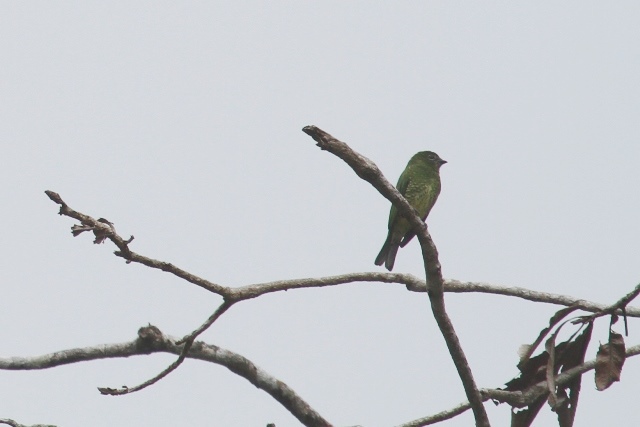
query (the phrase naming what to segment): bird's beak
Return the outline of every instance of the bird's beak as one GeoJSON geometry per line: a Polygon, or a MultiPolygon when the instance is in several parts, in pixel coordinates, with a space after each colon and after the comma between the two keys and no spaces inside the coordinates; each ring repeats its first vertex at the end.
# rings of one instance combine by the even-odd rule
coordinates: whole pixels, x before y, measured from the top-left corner
{"type": "Polygon", "coordinates": [[[440,159],[440,165],[443,165],[449,162],[445,161],[447,160],[440,159]]]}

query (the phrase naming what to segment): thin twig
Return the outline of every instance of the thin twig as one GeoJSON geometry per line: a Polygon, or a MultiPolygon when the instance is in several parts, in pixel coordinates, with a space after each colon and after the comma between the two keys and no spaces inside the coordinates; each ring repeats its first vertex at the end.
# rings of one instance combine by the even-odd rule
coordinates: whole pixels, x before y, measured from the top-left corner
{"type": "Polygon", "coordinates": [[[176,344],[193,343],[196,338],[205,331],[223,314],[236,302],[232,300],[225,300],[207,320],[200,326],[177,342],[176,344]]]}
{"type": "MultiPolygon", "coordinates": [[[[447,410],[442,411],[436,414],[418,419],[396,426],[397,427],[420,427],[435,424],[455,417],[465,412],[472,408],[468,401],[467,401],[447,410]]],[[[488,398],[483,400],[488,400],[488,398]]]]}
{"type": "MultiPolygon", "coordinates": [[[[134,393],[154,384],[165,377],[176,369],[182,364],[190,350],[196,338],[207,329],[225,312],[230,308],[233,302],[225,301],[218,308],[207,320],[205,323],[188,335],[177,341],[175,345],[183,345],[182,351],[177,359],[161,372],[140,384],[132,387],[122,387],[117,389],[102,387],[98,388],[101,393],[107,395],[122,395],[134,393]]],[[[157,333],[161,332],[157,329],[157,333]]],[[[156,337],[153,339],[161,339],[156,337]]]]}
{"type": "Polygon", "coordinates": [[[628,304],[640,294],[640,283],[634,289],[618,300],[618,301],[611,305],[606,307],[598,312],[588,316],[583,316],[574,323],[582,322],[580,323],[586,323],[592,321],[597,318],[607,315],[616,314],[619,312],[624,316],[626,333],[628,336],[628,326],[625,318],[632,312],[626,308],[628,304]]]}

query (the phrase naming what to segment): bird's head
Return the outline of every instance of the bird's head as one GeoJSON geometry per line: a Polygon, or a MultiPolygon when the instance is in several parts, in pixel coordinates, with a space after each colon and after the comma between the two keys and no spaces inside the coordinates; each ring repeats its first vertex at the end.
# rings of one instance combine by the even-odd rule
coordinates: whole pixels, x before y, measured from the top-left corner
{"type": "Polygon", "coordinates": [[[429,151],[424,151],[416,154],[412,159],[416,161],[426,163],[433,166],[438,170],[442,165],[448,162],[439,157],[435,152],[429,151]]]}

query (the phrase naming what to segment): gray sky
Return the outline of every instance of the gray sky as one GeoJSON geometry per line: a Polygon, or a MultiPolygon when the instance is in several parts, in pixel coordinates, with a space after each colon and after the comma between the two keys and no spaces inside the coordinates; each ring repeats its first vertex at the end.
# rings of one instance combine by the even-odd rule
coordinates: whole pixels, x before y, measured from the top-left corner
{"type": "MultiPolygon", "coordinates": [[[[345,141],[378,164],[393,183],[415,151],[432,150],[450,162],[442,168],[443,193],[429,218],[429,229],[440,252],[444,277],[525,287],[610,303],[639,283],[640,137],[640,4],[636,2],[552,1],[524,2],[175,2],[3,2],[0,6],[1,191],[3,308],[0,312],[0,356],[37,355],[63,349],[130,340],[148,321],[171,335],[182,336],[203,322],[221,299],[174,277],[114,258],[112,245],[92,246],[90,236],[70,237],[71,219],[60,216],[42,191],[56,190],[74,209],[113,221],[123,236],[135,235],[132,250],[175,264],[217,283],[236,286],[272,280],[382,270],[372,264],[385,236],[389,203],[338,159],[318,149],[301,128],[312,123],[345,141]]],[[[337,425],[390,426],[444,410],[466,399],[425,297],[395,285],[366,283],[269,295],[234,307],[201,338],[240,353],[294,388],[325,417],[337,425]]],[[[174,357],[159,355],[72,365],[45,371],[0,373],[0,417],[65,426],[170,426],[182,424],[228,426],[296,426],[298,422],[266,394],[220,366],[191,361],[148,390],[120,398],[101,397],[95,387],[134,385],[161,371],[174,357]]],[[[446,295],[447,306],[480,387],[499,387],[515,375],[518,345],[532,341],[556,308],[495,295],[446,295]]],[[[585,376],[576,426],[622,423],[639,414],[640,360],[628,360],[619,383],[603,393],[595,392],[592,375],[585,376]]],[[[400,250],[394,271],[424,276],[417,243],[400,250]]],[[[509,407],[485,405],[495,426],[508,424],[509,407]]],[[[606,321],[594,331],[591,359],[598,341],[606,340],[606,321]]],[[[444,426],[468,426],[472,418],[469,412],[444,426]]],[[[638,344],[638,323],[632,320],[628,345],[638,344]]],[[[537,425],[549,425],[554,418],[545,407],[537,425]]]]}

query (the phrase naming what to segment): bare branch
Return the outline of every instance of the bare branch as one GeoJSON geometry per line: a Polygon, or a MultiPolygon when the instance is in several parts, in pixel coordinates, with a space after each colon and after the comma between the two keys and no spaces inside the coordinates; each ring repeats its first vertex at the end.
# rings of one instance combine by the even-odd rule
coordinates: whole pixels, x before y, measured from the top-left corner
{"type": "Polygon", "coordinates": [[[0,424],[5,424],[14,427],[57,427],[53,425],[37,424],[31,425],[27,425],[21,424],[11,419],[0,419],[0,424]]]}
{"type": "Polygon", "coordinates": [[[426,285],[424,281],[412,275],[408,274],[377,272],[364,272],[362,273],[350,273],[342,275],[322,277],[318,278],[307,278],[275,281],[266,283],[249,285],[230,289],[230,292],[235,300],[242,300],[255,298],[267,293],[297,289],[333,286],[349,283],[366,282],[376,282],[404,284],[409,289],[413,290],[420,289],[421,292],[426,292],[426,285]]]}
{"type": "MultiPolygon", "coordinates": [[[[396,426],[397,427],[420,427],[435,424],[455,417],[465,412],[472,408],[468,401],[460,404],[450,409],[440,412],[436,414],[418,419],[396,426]]],[[[488,400],[488,397],[483,400],[488,400]]]]}
{"type": "Polygon", "coordinates": [[[229,293],[229,288],[216,284],[179,268],[171,263],[159,261],[136,253],[130,250],[128,254],[126,254],[121,251],[117,251],[113,253],[117,256],[125,258],[129,262],[133,262],[142,264],[152,268],[161,270],[172,274],[202,288],[227,298],[229,293]]]}
{"type": "MultiPolygon", "coordinates": [[[[573,297],[564,295],[535,291],[519,287],[507,287],[479,282],[463,282],[456,280],[447,280],[445,283],[445,292],[461,293],[474,292],[494,294],[516,297],[530,301],[537,302],[541,302],[565,306],[575,306],[585,311],[592,312],[598,312],[607,308],[605,304],[596,303],[573,297]]],[[[627,309],[627,314],[632,317],[640,317],[640,308],[631,307],[627,309]]],[[[621,310],[616,312],[621,314],[621,310]]]]}
{"type": "MultiPolygon", "coordinates": [[[[77,362],[103,359],[128,357],[136,355],[147,355],[153,353],[169,353],[181,356],[184,347],[177,344],[178,339],[163,334],[157,327],[150,325],[139,329],[137,339],[126,343],[104,345],[66,350],[30,358],[0,358],[0,369],[11,370],[30,370],[45,369],[77,362]]],[[[214,345],[195,341],[185,357],[219,364],[245,379],[258,388],[266,392],[281,404],[305,426],[322,427],[332,426],[294,391],[283,382],[272,376],[241,355],[214,345]]]]}
{"type": "MultiPolygon", "coordinates": [[[[379,282],[405,285],[409,291],[418,292],[427,292],[427,287],[425,281],[411,274],[379,272],[362,272],[316,278],[306,278],[275,281],[229,289],[229,293],[238,301],[255,298],[267,293],[297,289],[336,286],[349,283],[370,282],[379,282]]],[[[480,282],[464,282],[453,279],[444,280],[444,291],[451,293],[482,293],[516,297],[525,300],[564,306],[575,306],[582,310],[590,312],[600,312],[609,306],[565,295],[535,291],[520,287],[509,287],[480,282]]],[[[632,317],[640,317],[640,308],[629,307],[626,314],[632,317]]],[[[621,310],[616,312],[622,314],[621,310]]]]}
{"type": "Polygon", "coordinates": [[[312,137],[320,148],[328,151],[345,161],[361,178],[369,182],[386,198],[391,201],[401,215],[409,221],[419,240],[423,257],[429,296],[434,317],[440,329],[462,382],[466,394],[472,407],[477,426],[489,426],[490,424],[471,370],[461,345],[446,311],[444,301],[444,282],[438,257],[437,249],[428,232],[427,227],[415,210],[397,190],[386,179],[374,163],[365,157],[354,151],[346,144],[336,139],[329,134],[314,126],[306,126],[302,130],[312,137]]]}
{"type": "MultiPolygon", "coordinates": [[[[44,191],[50,199],[60,205],[59,214],[73,218],[80,221],[89,230],[90,228],[96,235],[96,243],[100,235],[102,238],[101,243],[106,237],[110,240],[117,246],[119,250],[115,252],[116,255],[126,259],[127,263],[134,262],[142,264],[152,268],[159,269],[163,271],[169,272],[187,281],[203,288],[209,291],[226,297],[229,289],[211,282],[180,269],[172,264],[155,260],[138,254],[129,249],[128,244],[133,240],[133,236],[126,240],[117,234],[113,224],[103,219],[103,221],[97,220],[90,216],[76,211],[69,207],[62,199],[59,194],[49,190],[44,191]],[[99,230],[98,234],[94,231],[99,230]]],[[[73,225],[72,232],[76,237],[79,233],[79,228],[73,225]]]]}

